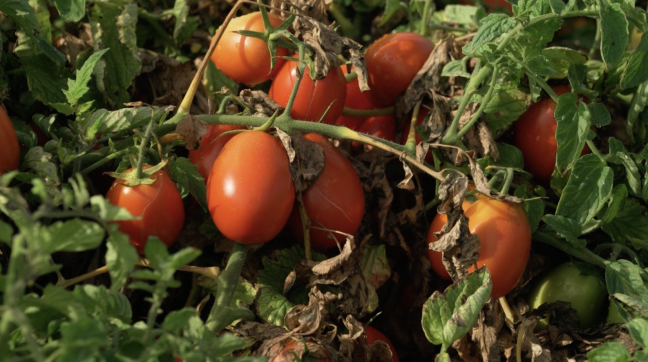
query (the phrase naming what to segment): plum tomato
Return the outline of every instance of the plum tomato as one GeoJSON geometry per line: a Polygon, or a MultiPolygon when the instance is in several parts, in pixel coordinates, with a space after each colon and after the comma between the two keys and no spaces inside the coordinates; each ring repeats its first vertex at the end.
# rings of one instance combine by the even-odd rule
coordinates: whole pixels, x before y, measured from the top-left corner
{"type": "Polygon", "coordinates": [[[207,181],[207,198],[209,211],[219,231],[227,238],[248,245],[265,243],[275,237],[285,225],[293,207],[295,196],[295,190],[289,166],[289,160],[281,141],[267,133],[258,131],[247,131],[235,135],[224,147],[214,163],[207,181]]]}
{"type": "MultiPolygon", "coordinates": [[[[271,63],[270,54],[267,43],[260,39],[240,35],[234,32],[241,30],[260,32],[265,30],[262,17],[260,12],[254,12],[249,14],[232,19],[228,25],[211,57],[216,67],[228,77],[236,82],[251,86],[264,82],[272,78],[285,61],[280,57],[289,55],[288,49],[277,47],[275,66],[271,73],[271,63]]],[[[279,26],[282,22],[281,18],[268,13],[269,19],[273,27],[279,26]]]]}
{"type": "Polygon", "coordinates": [[[322,347],[317,343],[311,340],[302,341],[290,340],[284,347],[272,360],[272,362],[288,362],[305,361],[330,362],[330,357],[323,347],[322,347]]]}
{"type": "MultiPolygon", "coordinates": [[[[146,242],[149,236],[156,236],[168,247],[175,242],[182,229],[185,218],[184,205],[180,194],[176,186],[170,178],[162,169],[150,176],[157,179],[155,183],[148,185],[142,184],[130,187],[124,185],[124,180],[116,179],[106,194],[106,199],[112,204],[123,208],[130,212],[133,216],[142,218],[138,220],[119,221],[119,230],[129,236],[131,244],[136,248],[139,254],[143,255],[146,242]]],[[[134,169],[130,169],[125,172],[130,173],[134,169]]],[[[152,166],[144,166],[149,169],[152,166]]]]}
{"type": "Polygon", "coordinates": [[[372,44],[367,50],[365,57],[368,75],[368,82],[372,92],[373,101],[377,106],[386,107],[392,105],[399,94],[405,91],[417,73],[425,63],[434,48],[432,41],[418,34],[409,32],[402,32],[383,36],[372,44]]]}
{"type": "MultiPolygon", "coordinates": [[[[387,115],[383,116],[370,117],[366,119],[366,120],[358,130],[358,132],[361,132],[393,142],[395,141],[395,115],[387,115]]],[[[362,144],[358,142],[352,142],[353,147],[360,147],[362,144]]],[[[367,146],[368,149],[372,149],[374,146],[367,146]]]]}
{"type": "MultiPolygon", "coordinates": [[[[411,122],[411,117],[409,117],[405,124],[401,138],[401,144],[405,145],[409,134],[411,122]]],[[[421,125],[430,111],[426,107],[421,107],[416,123],[417,127],[421,125]]],[[[433,164],[434,162],[434,155],[429,151],[425,158],[428,163],[433,164]]],[[[418,132],[415,135],[415,141],[417,145],[424,140],[418,132]]]]}
{"type": "Polygon", "coordinates": [[[0,176],[6,170],[15,170],[19,168],[20,164],[20,151],[18,139],[13,125],[4,107],[0,106],[0,176]]]}
{"type": "MultiPolygon", "coordinates": [[[[504,201],[497,200],[486,197],[479,197],[472,205],[468,206],[465,200],[463,205],[471,233],[478,235],[480,239],[481,245],[477,262],[478,267],[485,265],[490,271],[493,284],[492,296],[496,299],[505,295],[511,291],[524,272],[529,257],[531,244],[531,229],[525,212],[520,205],[504,201]]],[[[442,253],[429,249],[428,256],[434,270],[441,278],[451,279],[442,262],[442,253]]],[[[438,240],[433,233],[440,231],[447,219],[445,214],[437,214],[430,227],[427,238],[429,244],[438,240]]],[[[475,267],[471,267],[468,271],[473,271],[475,267]]]]}
{"type": "Polygon", "coordinates": [[[367,343],[370,345],[374,343],[379,340],[385,342],[389,347],[392,353],[392,362],[399,362],[398,356],[394,347],[387,337],[382,333],[376,329],[371,326],[365,326],[365,333],[367,337],[367,343]]]}
{"type": "Polygon", "coordinates": [[[205,180],[206,181],[214,162],[224,146],[235,134],[219,137],[221,134],[233,130],[243,129],[245,127],[228,125],[218,125],[214,124],[210,126],[200,142],[200,149],[189,151],[188,157],[192,163],[198,166],[198,171],[205,180]]]}
{"type": "MultiPolygon", "coordinates": [[[[364,92],[360,91],[358,79],[357,78],[347,83],[346,87],[347,93],[344,106],[348,108],[362,110],[369,110],[378,108],[373,103],[371,99],[370,90],[364,92]]],[[[346,116],[342,115],[337,120],[335,124],[337,125],[344,126],[353,130],[358,130],[367,118],[346,116]]],[[[341,68],[345,74],[347,73],[345,65],[341,68]]]]}
{"type": "MultiPolygon", "coordinates": [[[[542,182],[549,182],[552,174],[555,168],[557,151],[557,142],[555,136],[557,124],[554,114],[557,104],[549,96],[530,106],[526,112],[522,114],[514,124],[514,144],[523,154],[525,169],[542,182]]],[[[552,87],[558,96],[570,92],[571,88],[567,85],[552,87]]],[[[581,154],[582,155],[590,152],[589,148],[586,144],[581,154]]]]}
{"type": "MultiPolygon", "coordinates": [[[[341,116],[344,107],[346,96],[347,83],[342,70],[338,68],[331,68],[325,78],[314,81],[308,76],[310,68],[306,67],[295,98],[291,112],[291,116],[295,119],[318,122],[324,116],[323,123],[332,124],[341,116]]],[[[288,61],[282,67],[277,74],[269,90],[269,96],[281,106],[286,107],[297,76],[297,61],[288,61]]]]}
{"type": "MultiPolygon", "coordinates": [[[[528,300],[530,309],[534,310],[544,303],[550,303],[558,301],[571,302],[571,308],[575,310],[579,318],[580,328],[588,328],[594,326],[600,320],[607,295],[606,287],[599,277],[586,271],[587,269],[576,263],[568,262],[551,271],[538,282],[531,293],[528,300]]],[[[536,330],[545,329],[548,322],[548,317],[539,321],[536,330]]]]}
{"type": "MultiPolygon", "coordinates": [[[[312,222],[312,226],[354,234],[360,225],[365,211],[364,191],[359,178],[353,167],[346,157],[323,136],[312,133],[305,135],[305,138],[320,145],[324,149],[325,165],[317,180],[303,194],[303,200],[308,217],[312,222]]],[[[335,239],[331,238],[328,231],[310,229],[310,240],[312,248],[324,250],[332,248],[337,245],[336,241],[341,244],[345,243],[346,238],[340,234],[330,233],[335,239]]],[[[287,226],[298,239],[303,240],[303,230],[299,211],[299,207],[296,203],[287,226]]]]}

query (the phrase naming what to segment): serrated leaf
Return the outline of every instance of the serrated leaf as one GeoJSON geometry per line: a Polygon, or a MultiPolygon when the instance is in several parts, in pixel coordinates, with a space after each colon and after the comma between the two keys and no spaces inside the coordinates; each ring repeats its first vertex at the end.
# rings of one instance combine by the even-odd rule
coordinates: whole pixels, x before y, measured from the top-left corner
{"type": "Polygon", "coordinates": [[[577,95],[573,93],[565,93],[558,98],[558,102],[554,114],[557,122],[556,135],[557,150],[556,161],[556,168],[559,172],[563,173],[569,169],[579,157],[584,147],[589,129],[590,125],[589,119],[590,117],[589,110],[584,103],[577,104],[577,95]]]}
{"type": "Polygon", "coordinates": [[[175,17],[176,19],[174,27],[173,36],[174,41],[175,39],[177,46],[181,44],[177,41],[181,40],[180,38],[180,34],[187,21],[187,17],[189,12],[189,5],[186,0],[176,0],[173,8],[171,12],[175,17]]]}
{"type": "Polygon", "coordinates": [[[60,180],[58,176],[56,164],[51,163],[52,155],[44,151],[42,147],[34,147],[29,150],[25,156],[22,166],[23,167],[33,170],[44,180],[53,185],[60,185],[60,180]]]}
{"type": "Polygon", "coordinates": [[[169,113],[166,108],[154,107],[139,107],[137,108],[123,108],[112,112],[105,109],[98,109],[89,117],[86,128],[94,128],[98,134],[108,134],[141,127],[148,124],[153,116],[156,124],[169,113]]]}
{"type": "Polygon", "coordinates": [[[162,328],[166,329],[172,333],[177,334],[181,330],[187,328],[192,317],[196,316],[196,312],[195,308],[185,308],[170,312],[165,318],[162,324],[162,328]]]}
{"type": "Polygon", "coordinates": [[[224,87],[232,91],[234,90],[236,85],[235,82],[228,78],[223,72],[216,68],[213,62],[209,62],[205,71],[205,75],[202,81],[206,89],[207,93],[211,95],[212,100],[217,104],[220,104],[227,94],[222,94],[221,91],[224,87]]]}
{"type": "Polygon", "coordinates": [[[206,196],[206,188],[205,181],[198,171],[198,166],[194,165],[189,159],[182,157],[178,157],[178,158],[169,162],[171,173],[180,193],[183,198],[190,194],[197,200],[206,213],[208,210],[206,196]]]}
{"type": "Polygon", "coordinates": [[[544,216],[543,221],[552,229],[560,234],[564,238],[568,240],[574,240],[580,236],[582,231],[581,225],[576,221],[562,216],[549,214],[544,216]]]}
{"type": "Polygon", "coordinates": [[[65,87],[69,72],[65,69],[57,66],[54,62],[45,55],[42,54],[22,60],[22,68],[25,72],[29,89],[33,97],[46,104],[55,103],[64,103],[66,100],[62,90],[65,87]]]}
{"type": "Polygon", "coordinates": [[[601,55],[607,68],[614,67],[621,59],[629,41],[628,22],[624,12],[619,4],[611,4],[606,0],[596,0],[599,7],[601,38],[601,55]]]}
{"type": "Polygon", "coordinates": [[[28,149],[36,146],[38,141],[35,132],[23,121],[16,118],[10,118],[11,122],[13,126],[19,143],[23,145],[28,149]]]}
{"type": "Polygon", "coordinates": [[[59,221],[41,230],[40,237],[40,246],[42,251],[48,254],[61,251],[74,252],[78,252],[97,248],[105,236],[103,228],[96,223],[79,219],[72,219],[64,222],[59,221]]]}
{"type": "Polygon", "coordinates": [[[628,192],[626,186],[622,184],[615,186],[612,191],[607,209],[604,216],[601,219],[601,224],[603,225],[613,221],[616,216],[619,212],[625,203],[628,196],[628,192]]]}
{"type": "Polygon", "coordinates": [[[99,60],[109,49],[103,49],[96,52],[88,58],[80,69],[76,71],[76,80],[68,79],[68,89],[63,91],[67,98],[68,103],[74,106],[78,103],[79,99],[89,91],[88,84],[91,79],[93,70],[99,60]]]}
{"type": "Polygon", "coordinates": [[[645,208],[639,202],[631,198],[627,198],[624,205],[610,222],[602,226],[602,230],[606,232],[615,242],[623,243],[627,241],[633,242],[634,241],[638,242],[634,247],[641,248],[648,240],[648,218],[644,216],[645,208]]]}
{"type": "Polygon", "coordinates": [[[587,359],[591,362],[625,362],[629,361],[631,356],[626,348],[623,344],[616,342],[608,342],[603,345],[599,347],[593,349],[587,353],[587,359]]]}
{"type": "Polygon", "coordinates": [[[589,110],[591,123],[595,126],[608,126],[611,122],[611,116],[605,105],[601,103],[591,103],[587,105],[589,110]]]}
{"type": "Polygon", "coordinates": [[[85,15],[85,8],[86,0],[53,0],[57,10],[62,18],[67,22],[77,22],[82,19],[85,15]]]}
{"type": "Polygon", "coordinates": [[[500,13],[492,13],[480,21],[480,27],[477,33],[469,44],[463,47],[463,53],[468,56],[473,56],[479,49],[483,45],[500,36],[513,28],[517,23],[516,19],[500,13]]]}
{"type": "Polygon", "coordinates": [[[441,75],[445,77],[450,77],[457,76],[466,78],[470,78],[470,74],[466,70],[466,65],[464,59],[457,59],[459,60],[454,60],[447,63],[443,68],[441,75]]]}
{"type": "Polygon", "coordinates": [[[169,253],[166,245],[156,237],[150,236],[147,240],[145,244],[144,250],[146,258],[150,261],[150,266],[154,269],[161,269],[165,267],[166,262],[169,257],[169,253]]]}
{"type": "Polygon", "coordinates": [[[606,266],[605,275],[605,279],[608,293],[610,295],[619,293],[641,300],[648,300],[648,291],[640,275],[641,269],[629,261],[621,259],[611,263],[606,266]]]}
{"type": "Polygon", "coordinates": [[[139,259],[138,255],[135,249],[130,243],[127,235],[117,231],[117,225],[111,225],[112,230],[107,240],[107,251],[105,257],[112,283],[110,289],[115,292],[125,285],[128,276],[134,269],[136,263],[139,259]]]}
{"type": "Polygon", "coordinates": [[[284,326],[284,318],[286,314],[294,305],[284,296],[276,290],[270,287],[266,287],[262,286],[261,288],[259,297],[257,303],[258,316],[267,323],[279,326],[284,326]]]}
{"type": "Polygon", "coordinates": [[[613,137],[609,138],[610,148],[610,153],[607,158],[608,162],[623,165],[626,171],[626,176],[628,185],[632,193],[637,196],[641,195],[641,177],[637,165],[632,157],[625,152],[625,147],[621,141],[617,140],[613,137]]]}
{"type": "Polygon", "coordinates": [[[130,303],[128,299],[123,293],[107,290],[105,286],[97,286],[89,284],[75,286],[73,293],[76,299],[84,305],[86,310],[91,313],[95,313],[103,318],[112,318],[120,321],[123,323],[131,323],[132,312],[130,303]]]}
{"type": "Polygon", "coordinates": [[[492,98],[484,110],[488,124],[489,129],[494,133],[507,128],[523,114],[527,109],[527,103],[529,98],[529,94],[521,91],[517,87],[508,86],[504,87],[499,87],[494,90],[492,98]]]}
{"type": "Polygon", "coordinates": [[[547,58],[552,69],[553,69],[557,72],[550,77],[553,78],[564,78],[572,65],[581,65],[585,64],[587,60],[586,56],[575,50],[569,48],[559,47],[550,47],[542,50],[542,55],[547,58]]]}
{"type": "Polygon", "coordinates": [[[99,195],[95,195],[90,198],[90,202],[92,206],[92,211],[98,214],[101,219],[106,222],[113,221],[118,221],[131,220],[136,219],[126,209],[114,205],[107,201],[103,196],[99,195]]]}
{"type": "Polygon", "coordinates": [[[202,251],[198,249],[187,247],[171,255],[169,261],[169,267],[175,270],[183,266],[187,265],[193,261],[199,256],[201,255],[202,251]]]}

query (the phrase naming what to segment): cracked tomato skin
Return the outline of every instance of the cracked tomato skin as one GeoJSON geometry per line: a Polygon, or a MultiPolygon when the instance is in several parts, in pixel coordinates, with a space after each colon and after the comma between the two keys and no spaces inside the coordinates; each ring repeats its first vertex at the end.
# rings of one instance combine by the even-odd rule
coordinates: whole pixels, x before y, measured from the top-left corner
{"type": "MultiPolygon", "coordinates": [[[[353,235],[361,224],[365,209],[364,191],[359,178],[353,167],[346,157],[323,136],[313,133],[305,135],[305,138],[320,145],[324,149],[325,166],[315,183],[308,187],[302,196],[307,214],[312,223],[313,227],[324,227],[331,230],[341,231],[353,235]]],[[[313,248],[323,250],[332,248],[337,245],[335,240],[330,237],[327,231],[310,229],[310,243],[313,248]]],[[[288,225],[290,230],[298,239],[303,240],[303,232],[298,203],[294,206],[288,225]]],[[[343,235],[331,233],[341,246],[346,239],[343,235]]]]}
{"type": "MultiPolygon", "coordinates": [[[[525,169],[531,173],[534,177],[543,182],[549,182],[554,171],[556,163],[557,147],[557,142],[555,136],[557,127],[557,123],[554,114],[557,105],[550,96],[531,105],[526,112],[522,114],[514,124],[514,133],[515,137],[514,144],[523,154],[525,169]]],[[[569,84],[552,87],[558,96],[572,91],[569,84]]],[[[590,152],[589,148],[586,144],[581,154],[581,156],[590,152]]],[[[584,99],[584,103],[589,103],[584,99]]]]}
{"type": "MultiPolygon", "coordinates": [[[[131,244],[136,248],[139,254],[143,255],[146,242],[149,236],[156,236],[168,247],[174,243],[182,230],[185,218],[184,205],[180,194],[175,184],[162,169],[153,174],[151,178],[157,178],[156,182],[150,185],[141,184],[133,187],[129,187],[122,185],[125,181],[121,179],[116,179],[106,194],[106,199],[114,205],[124,208],[136,217],[142,217],[138,220],[118,221],[120,231],[129,235],[131,244]]],[[[125,172],[130,173],[134,169],[130,169],[125,172]]],[[[143,168],[150,168],[150,165],[143,168]]]]}
{"type": "Polygon", "coordinates": [[[20,164],[20,151],[19,144],[15,130],[7,113],[4,107],[0,106],[0,175],[4,173],[7,170],[15,170],[19,168],[20,164]]]}
{"type": "Polygon", "coordinates": [[[402,32],[383,36],[372,44],[367,50],[365,57],[368,75],[368,82],[371,89],[374,103],[379,106],[384,107],[392,105],[399,94],[405,91],[417,73],[425,63],[434,48],[432,41],[418,34],[409,32],[402,32]]]}
{"type": "Polygon", "coordinates": [[[399,362],[398,356],[394,347],[387,337],[382,333],[376,329],[371,326],[365,326],[365,333],[367,337],[367,344],[371,345],[379,340],[385,342],[389,347],[392,353],[392,362],[399,362]]]}
{"type": "MultiPolygon", "coordinates": [[[[331,68],[325,78],[313,81],[309,75],[310,69],[306,67],[296,95],[290,115],[293,119],[318,122],[326,112],[322,122],[328,124],[334,124],[341,115],[343,110],[347,93],[347,81],[341,68],[331,68]]],[[[288,61],[281,68],[273,81],[268,94],[274,100],[280,105],[285,108],[290,97],[296,78],[298,62],[288,61]]]]}
{"type": "MultiPolygon", "coordinates": [[[[531,244],[531,230],[525,211],[517,204],[493,199],[486,197],[478,197],[476,201],[471,205],[464,200],[463,208],[466,216],[469,220],[469,226],[471,233],[479,235],[481,247],[478,251],[480,255],[477,261],[478,268],[485,264],[490,271],[493,284],[492,296],[496,299],[509,293],[517,283],[525,269],[529,257],[531,244]]],[[[442,253],[429,249],[428,256],[434,270],[440,277],[450,280],[450,276],[447,272],[442,262],[442,253]]],[[[447,219],[445,214],[437,214],[430,227],[427,238],[429,244],[438,240],[433,233],[440,231],[447,219]]],[[[474,270],[474,266],[469,269],[469,273],[474,270]]]]}
{"type": "Polygon", "coordinates": [[[230,139],[234,137],[234,134],[218,137],[223,133],[234,130],[245,129],[245,127],[229,125],[220,125],[214,124],[210,126],[200,142],[200,149],[189,151],[188,157],[192,163],[198,166],[198,171],[203,178],[207,181],[210,172],[214,162],[224,146],[230,139]]]}
{"type": "Polygon", "coordinates": [[[207,198],[209,211],[220,232],[229,239],[248,245],[265,243],[275,237],[285,225],[293,207],[295,196],[295,190],[289,166],[289,160],[284,148],[279,140],[267,133],[258,131],[246,131],[235,136],[225,145],[213,165],[207,183],[207,198]]]}
{"type": "MultiPolygon", "coordinates": [[[[277,47],[275,66],[271,74],[270,63],[270,54],[267,43],[260,39],[239,35],[233,31],[246,30],[260,32],[264,32],[263,20],[260,12],[254,12],[249,14],[232,19],[222,36],[211,58],[215,65],[220,70],[228,77],[236,82],[251,86],[264,82],[272,78],[285,61],[280,57],[289,55],[287,48],[277,47]]],[[[269,19],[273,27],[279,26],[283,21],[278,17],[268,13],[269,19]]]]}

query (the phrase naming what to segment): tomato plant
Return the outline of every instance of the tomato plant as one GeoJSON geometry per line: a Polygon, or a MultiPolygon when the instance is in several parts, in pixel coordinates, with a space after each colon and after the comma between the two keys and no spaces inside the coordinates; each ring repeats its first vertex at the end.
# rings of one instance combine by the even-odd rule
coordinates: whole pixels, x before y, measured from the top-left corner
{"type": "Polygon", "coordinates": [[[268,241],[277,235],[286,224],[294,203],[295,191],[287,154],[280,141],[268,133],[257,131],[246,131],[235,136],[225,145],[214,163],[207,182],[207,198],[209,211],[220,232],[229,239],[245,244],[260,244],[268,241]]]}
{"type": "MultiPolygon", "coordinates": [[[[310,69],[306,66],[291,112],[291,116],[296,119],[319,122],[323,116],[323,123],[332,124],[339,118],[342,113],[346,96],[347,83],[343,71],[339,68],[331,68],[326,77],[313,81],[308,75],[310,69]]],[[[289,61],[282,66],[277,74],[269,91],[269,96],[282,106],[286,107],[296,79],[298,62],[289,61]]]]}
{"type": "MultiPolygon", "coordinates": [[[[323,136],[314,133],[305,135],[305,137],[321,146],[324,151],[325,165],[317,180],[303,194],[304,205],[308,216],[312,223],[312,227],[324,228],[354,234],[360,225],[365,209],[363,188],[359,178],[351,164],[342,153],[323,136]]],[[[317,230],[310,228],[310,241],[313,248],[320,249],[329,249],[335,247],[338,243],[343,244],[347,238],[341,235],[322,230],[317,230]]],[[[303,232],[301,218],[297,204],[292,213],[288,224],[291,231],[299,239],[303,240],[303,232]]]]}
{"type": "MultiPolygon", "coordinates": [[[[550,303],[558,301],[571,302],[571,308],[577,312],[581,328],[588,328],[593,326],[600,320],[607,295],[607,290],[604,284],[599,277],[585,271],[583,267],[573,262],[569,262],[559,266],[550,272],[538,282],[529,296],[529,305],[532,311],[545,303],[550,303]]],[[[539,321],[537,326],[537,330],[544,329],[549,321],[548,317],[539,321]]]]}
{"type": "MultiPolygon", "coordinates": [[[[555,168],[557,149],[557,144],[555,136],[557,124],[554,114],[557,105],[555,101],[549,97],[541,100],[530,106],[528,110],[514,123],[515,145],[523,153],[525,168],[540,181],[548,182],[555,168]]],[[[570,85],[560,85],[552,88],[558,96],[571,91],[570,85]]],[[[589,153],[589,147],[586,145],[581,154],[589,153]]]]}
{"type": "Polygon", "coordinates": [[[372,90],[371,94],[376,105],[387,106],[393,104],[398,95],[405,91],[417,73],[425,63],[434,48],[434,44],[428,39],[416,33],[404,32],[385,35],[373,43],[367,50],[365,57],[367,68],[369,86],[372,90]]]}
{"type": "MultiPolygon", "coordinates": [[[[410,117],[405,124],[401,138],[401,144],[406,144],[411,126],[410,117]]],[[[417,127],[421,125],[430,111],[426,107],[421,107],[418,116],[416,125],[417,127]]],[[[426,156],[425,161],[432,164],[434,163],[434,158],[433,153],[429,152],[426,156]]],[[[415,134],[415,143],[418,144],[423,141],[423,137],[417,132],[415,134]]]]}
{"type": "MultiPolygon", "coordinates": [[[[482,5],[486,5],[487,9],[492,11],[493,10],[499,8],[503,8],[507,9],[509,14],[512,14],[512,5],[506,1],[504,0],[484,0],[482,5]]],[[[475,5],[475,1],[464,0],[460,0],[458,4],[467,5],[475,5]]]]}
{"type": "MultiPolygon", "coordinates": [[[[388,141],[395,142],[395,115],[387,115],[383,116],[368,117],[358,130],[358,132],[364,133],[387,140],[388,141]]],[[[357,142],[353,142],[353,147],[361,147],[361,144],[357,142]]],[[[368,149],[372,149],[374,146],[367,146],[368,149]]]]}
{"type": "MultiPolygon", "coordinates": [[[[151,185],[142,184],[130,187],[124,185],[124,180],[116,179],[106,194],[106,199],[114,205],[125,208],[132,215],[142,219],[134,220],[119,221],[119,230],[129,236],[131,244],[136,248],[139,254],[143,255],[147,239],[151,236],[157,237],[168,247],[175,242],[182,229],[185,218],[184,207],[181,196],[176,186],[166,173],[161,170],[156,172],[150,177],[157,180],[151,185]]],[[[126,173],[134,172],[130,168],[126,173]]]]}
{"type": "MultiPolygon", "coordinates": [[[[525,212],[519,205],[486,197],[480,197],[468,207],[464,199],[465,216],[469,219],[469,226],[471,233],[478,235],[480,239],[481,245],[477,262],[478,267],[485,265],[490,271],[493,284],[492,294],[493,298],[499,298],[510,292],[524,272],[530,254],[531,240],[531,229],[525,212]]],[[[438,275],[445,279],[451,279],[442,262],[442,253],[429,249],[428,256],[434,270],[438,275]]],[[[445,215],[439,213],[432,222],[427,238],[429,244],[438,240],[433,232],[439,232],[447,220],[445,215]]],[[[468,271],[474,271],[473,267],[468,271]]]]}
{"type": "Polygon", "coordinates": [[[398,356],[394,347],[387,337],[381,332],[371,326],[365,326],[365,332],[367,339],[367,343],[371,345],[372,344],[379,340],[385,342],[389,347],[392,353],[392,362],[399,362],[398,356]]]}
{"type": "Polygon", "coordinates": [[[330,358],[327,352],[319,344],[312,340],[298,341],[293,339],[287,343],[284,347],[272,360],[272,362],[292,362],[296,361],[311,362],[329,362],[330,358]]]}
{"type": "MultiPolygon", "coordinates": [[[[371,90],[362,92],[359,87],[359,83],[357,78],[347,82],[346,89],[346,96],[344,106],[351,109],[368,110],[377,108],[373,103],[371,99],[371,90]]],[[[354,130],[358,130],[366,120],[366,118],[345,116],[341,115],[334,124],[347,127],[354,130]]],[[[345,74],[347,73],[346,69],[347,67],[343,66],[342,69],[345,74]]]]}
{"type": "Polygon", "coordinates": [[[11,121],[4,108],[5,107],[0,106],[0,174],[4,173],[5,170],[16,170],[20,165],[20,152],[19,145],[15,130],[11,121]]]}
{"type": "MultiPolygon", "coordinates": [[[[271,71],[270,54],[267,43],[260,39],[241,35],[234,32],[240,30],[245,30],[259,32],[264,32],[263,20],[260,12],[254,12],[231,20],[211,57],[217,68],[234,81],[251,86],[270,80],[286,60],[279,58],[289,54],[287,49],[278,46],[276,50],[275,68],[271,71]]],[[[269,19],[272,26],[276,27],[283,22],[280,18],[268,12],[269,19]]]]}
{"type": "Polygon", "coordinates": [[[188,157],[192,163],[198,166],[198,171],[205,181],[208,179],[209,174],[214,162],[224,146],[234,135],[219,136],[223,133],[234,130],[244,129],[244,127],[227,125],[210,125],[207,131],[200,142],[200,149],[189,151],[188,157]]]}

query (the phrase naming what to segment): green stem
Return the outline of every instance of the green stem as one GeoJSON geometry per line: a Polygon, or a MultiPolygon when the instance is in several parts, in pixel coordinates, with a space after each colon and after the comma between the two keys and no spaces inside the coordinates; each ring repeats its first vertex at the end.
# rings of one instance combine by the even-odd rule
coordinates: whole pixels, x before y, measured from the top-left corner
{"type": "Polygon", "coordinates": [[[596,52],[598,50],[601,39],[602,33],[601,35],[600,19],[596,19],[596,31],[594,40],[593,45],[588,55],[588,59],[591,60],[593,59],[596,52]]]}
{"type": "Polygon", "coordinates": [[[420,114],[420,109],[422,102],[421,98],[416,104],[411,117],[410,123],[410,127],[407,139],[405,146],[405,150],[409,156],[414,157],[416,156],[416,126],[419,114],[420,114]]]}
{"type": "Polygon", "coordinates": [[[347,82],[348,83],[356,79],[357,79],[358,75],[356,71],[355,73],[355,70],[352,70],[352,71],[346,74],[345,73],[345,78],[347,82]]]}
{"type": "Polygon", "coordinates": [[[128,152],[128,148],[126,148],[119,151],[113,153],[96,162],[84,169],[79,172],[84,175],[85,175],[101,166],[114,159],[122,156],[128,152]]]}
{"type": "Polygon", "coordinates": [[[137,178],[140,179],[143,177],[142,170],[144,163],[144,155],[147,145],[153,129],[154,115],[148,125],[141,143],[139,147],[139,152],[137,161],[136,174],[137,178]]]}
{"type": "Polygon", "coordinates": [[[499,66],[495,66],[492,75],[489,89],[483,99],[478,109],[471,119],[457,134],[457,138],[461,139],[474,125],[478,120],[483,113],[486,107],[490,101],[494,93],[495,85],[496,80],[499,73],[499,66]]]}
{"type": "Polygon", "coordinates": [[[512,168],[506,168],[504,182],[500,192],[505,195],[509,193],[508,192],[512,183],[514,172],[512,168]]]}
{"type": "Polygon", "coordinates": [[[160,38],[172,52],[173,54],[177,54],[178,50],[175,45],[174,41],[170,38],[168,34],[165,30],[158,22],[159,18],[157,16],[153,15],[142,9],[140,9],[138,13],[139,17],[147,21],[160,38]]]}
{"type": "Polygon", "coordinates": [[[585,247],[577,246],[566,240],[558,240],[547,232],[542,231],[538,231],[533,235],[533,239],[547,244],[557,248],[573,256],[602,268],[605,268],[610,262],[597,255],[585,247]]]}
{"type": "Polygon", "coordinates": [[[432,0],[426,0],[425,3],[423,11],[423,15],[421,25],[420,34],[425,37],[427,36],[428,24],[431,15],[430,12],[431,6],[433,2],[432,0]]]}
{"type": "Polygon", "coordinates": [[[465,28],[460,28],[449,26],[442,25],[438,24],[429,24],[428,26],[428,30],[440,30],[453,31],[457,32],[466,33],[470,32],[470,30],[465,28]]]}
{"type": "Polygon", "coordinates": [[[342,30],[342,34],[347,37],[355,40],[359,40],[361,35],[359,30],[342,12],[337,3],[333,2],[330,6],[328,11],[342,30]]]}
{"type": "Polygon", "coordinates": [[[296,95],[298,91],[305,69],[304,55],[305,49],[303,43],[299,43],[299,62],[297,68],[297,72],[295,81],[283,115],[282,113],[282,117],[290,117],[290,113],[292,109],[296,95]]]}
{"type": "Polygon", "coordinates": [[[595,145],[594,145],[592,141],[588,140],[586,140],[586,143],[590,149],[593,154],[599,157],[602,161],[607,162],[606,157],[607,156],[602,155],[595,145]]]}
{"type": "Polygon", "coordinates": [[[393,106],[384,108],[365,110],[359,109],[355,109],[344,107],[342,114],[344,116],[360,118],[376,117],[394,114],[395,110],[393,106]]]}
{"type": "Polygon", "coordinates": [[[555,92],[547,83],[544,79],[541,79],[535,76],[529,72],[525,72],[528,78],[532,79],[534,81],[551,97],[554,102],[558,103],[558,97],[559,97],[555,92]]]}

